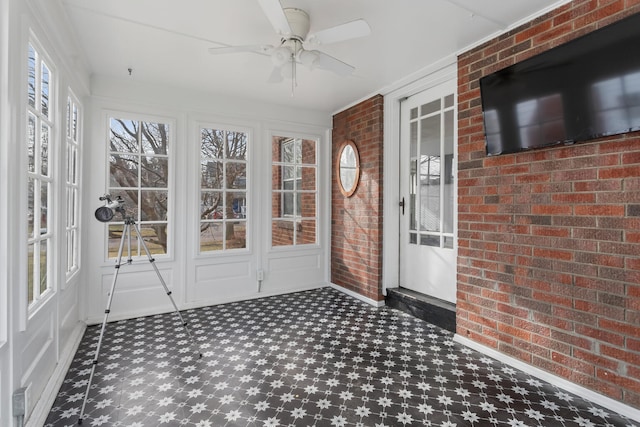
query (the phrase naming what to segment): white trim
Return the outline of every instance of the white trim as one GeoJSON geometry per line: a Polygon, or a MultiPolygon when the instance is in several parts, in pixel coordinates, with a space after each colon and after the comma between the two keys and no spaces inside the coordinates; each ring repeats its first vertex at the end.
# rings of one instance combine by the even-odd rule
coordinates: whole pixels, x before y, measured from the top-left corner
{"type": "Polygon", "coordinates": [[[397,288],[399,284],[399,238],[400,234],[399,219],[399,209],[400,171],[399,167],[400,107],[401,102],[408,97],[451,80],[457,79],[457,64],[455,56],[450,56],[422,71],[430,73],[417,78],[415,74],[400,82],[391,90],[384,95],[383,150],[384,174],[383,181],[384,195],[383,218],[383,255],[382,278],[382,291],[385,296],[387,288],[397,288]]]}
{"type": "Polygon", "coordinates": [[[44,425],[63,382],[69,369],[80,344],[86,328],[86,324],[78,323],[77,327],[72,331],[67,344],[61,354],[55,369],[48,381],[26,423],[24,427],[36,427],[44,425]]]}
{"type": "Polygon", "coordinates": [[[337,290],[354,298],[376,307],[380,307],[385,306],[385,301],[377,301],[345,288],[340,286],[333,283],[329,283],[329,286],[337,290]]]}
{"type": "Polygon", "coordinates": [[[481,39],[462,48],[455,53],[456,57],[473,49],[504,34],[513,30],[525,24],[533,22],[536,19],[564,5],[572,2],[574,0],[560,0],[555,3],[535,12],[534,14],[527,16],[516,22],[481,39]]]}
{"type": "Polygon", "coordinates": [[[480,344],[469,339],[456,334],[452,340],[480,352],[503,363],[507,364],[526,373],[579,396],[613,411],[636,421],[640,421],[640,411],[622,403],[553,374],[523,362],[484,345],[480,344]]]}

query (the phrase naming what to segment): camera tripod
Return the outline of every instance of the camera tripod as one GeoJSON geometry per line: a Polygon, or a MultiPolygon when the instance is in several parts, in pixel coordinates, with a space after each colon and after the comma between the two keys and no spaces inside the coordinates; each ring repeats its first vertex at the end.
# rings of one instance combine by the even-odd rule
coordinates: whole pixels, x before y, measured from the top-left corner
{"type": "Polygon", "coordinates": [[[139,227],[131,217],[124,217],[123,213],[124,221],[124,226],[117,255],[114,274],[106,307],[97,345],[83,402],[78,421],[78,424],[82,424],[85,408],[87,403],[92,382],[95,371],[97,365],[103,338],[113,298],[119,271],[122,261],[123,250],[126,242],[127,248],[127,264],[132,264],[131,249],[131,230],[133,227],[136,233],[136,237],[143,248],[158,278],[171,302],[178,317],[193,347],[197,350],[200,359],[202,355],[189,329],[172,296],[172,292],[168,288],[155,263],[155,259],[152,257],[146,244],[141,236],[139,227]]]}

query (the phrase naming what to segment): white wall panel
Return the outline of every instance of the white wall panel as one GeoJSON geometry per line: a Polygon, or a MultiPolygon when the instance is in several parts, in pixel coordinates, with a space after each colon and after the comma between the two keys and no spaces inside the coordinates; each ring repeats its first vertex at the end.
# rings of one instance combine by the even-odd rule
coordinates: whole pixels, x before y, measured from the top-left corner
{"type": "Polygon", "coordinates": [[[27,413],[30,413],[46,385],[50,375],[54,368],[57,362],[57,354],[55,346],[56,332],[57,323],[52,313],[48,310],[37,314],[30,319],[29,332],[26,336],[27,340],[20,346],[21,350],[17,361],[15,361],[20,375],[19,386],[28,388],[27,394],[32,398],[27,400],[27,413]]]}

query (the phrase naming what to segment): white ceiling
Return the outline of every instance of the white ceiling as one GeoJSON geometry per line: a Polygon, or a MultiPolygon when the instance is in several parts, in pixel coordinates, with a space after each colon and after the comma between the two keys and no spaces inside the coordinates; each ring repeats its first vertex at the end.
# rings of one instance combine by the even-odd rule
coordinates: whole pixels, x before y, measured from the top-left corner
{"type": "Polygon", "coordinates": [[[298,67],[297,86],[292,97],[291,79],[277,84],[267,82],[272,70],[272,63],[268,56],[251,53],[237,53],[226,55],[210,55],[208,49],[212,47],[263,44],[276,45],[279,39],[257,0],[59,0],[67,14],[91,73],[95,76],[128,79],[147,83],[200,90],[206,93],[230,95],[259,101],[330,112],[335,112],[357,101],[391,87],[437,62],[563,3],[567,0],[281,0],[282,7],[295,7],[305,10],[311,17],[311,33],[359,18],[366,20],[372,30],[369,36],[317,47],[322,51],[354,66],[356,70],[352,76],[342,77],[325,70],[298,67]]]}

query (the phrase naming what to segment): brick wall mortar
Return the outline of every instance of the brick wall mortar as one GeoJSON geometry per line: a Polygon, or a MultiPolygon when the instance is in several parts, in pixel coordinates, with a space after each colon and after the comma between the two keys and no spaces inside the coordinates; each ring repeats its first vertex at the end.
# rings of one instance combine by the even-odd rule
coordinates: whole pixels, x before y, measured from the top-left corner
{"type": "Polygon", "coordinates": [[[640,221],[640,133],[621,135],[578,144],[494,157],[486,157],[480,102],[479,78],[640,11],[640,2],[636,0],[576,0],[461,55],[458,62],[459,130],[458,150],[459,224],[457,331],[461,335],[630,405],[640,408],[640,221]]]}

